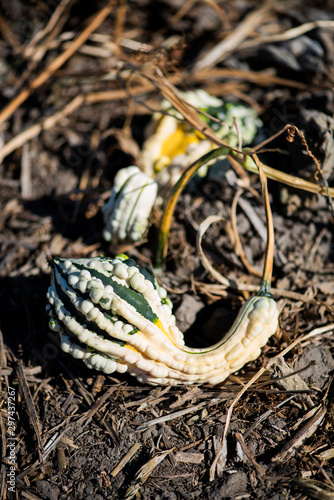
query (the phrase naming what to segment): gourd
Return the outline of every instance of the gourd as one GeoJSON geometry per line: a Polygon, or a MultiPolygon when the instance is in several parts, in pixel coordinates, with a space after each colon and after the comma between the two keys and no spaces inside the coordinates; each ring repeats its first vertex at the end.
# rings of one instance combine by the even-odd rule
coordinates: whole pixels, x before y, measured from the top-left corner
{"type": "Polygon", "coordinates": [[[115,176],[113,188],[108,202],[103,206],[102,211],[105,225],[103,236],[106,241],[111,241],[115,244],[127,241],[133,242],[140,240],[143,236],[147,228],[149,216],[157,196],[158,186],[156,181],[149,177],[136,166],[130,166],[125,168],[120,169],[115,176]]]}
{"type": "MultiPolygon", "coordinates": [[[[147,138],[143,145],[141,156],[141,160],[144,172],[159,180],[159,184],[164,183],[169,179],[169,183],[173,185],[185,168],[201,156],[214,149],[215,145],[198,131],[183,121],[182,115],[174,109],[168,101],[164,100],[161,104],[161,112],[154,113],[146,131],[147,138]]],[[[254,108],[232,103],[226,103],[222,100],[209,94],[201,88],[197,90],[179,93],[186,102],[200,111],[203,122],[209,125],[219,139],[223,140],[232,147],[238,147],[241,134],[244,145],[252,142],[259,128],[262,124],[254,108]],[[237,119],[238,129],[234,126],[237,119]]],[[[206,175],[207,168],[203,168],[199,175],[206,175]]]]}
{"type": "Polygon", "coordinates": [[[201,383],[217,384],[223,381],[232,373],[240,369],[244,364],[257,358],[271,335],[276,331],[278,324],[278,311],[276,303],[269,293],[261,288],[259,293],[245,302],[230,330],[222,336],[221,341],[209,348],[190,348],[184,345],[183,335],[176,325],[171,303],[165,290],[159,286],[153,275],[125,256],[119,256],[115,258],[100,257],[77,259],[55,258],[52,263],[52,282],[48,291],[50,328],[60,334],[62,350],[81,360],[90,368],[94,368],[108,374],[115,372],[128,372],[142,383],[171,385],[201,383]]]}

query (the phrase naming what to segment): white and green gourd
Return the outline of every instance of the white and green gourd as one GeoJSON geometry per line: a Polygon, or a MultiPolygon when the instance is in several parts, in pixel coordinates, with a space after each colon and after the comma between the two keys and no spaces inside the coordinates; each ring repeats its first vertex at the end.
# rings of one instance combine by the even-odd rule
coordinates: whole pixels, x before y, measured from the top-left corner
{"type": "MultiPolygon", "coordinates": [[[[143,171],[150,176],[158,179],[159,184],[169,183],[173,185],[178,179],[182,170],[201,156],[217,147],[189,124],[184,122],[182,115],[172,107],[168,101],[163,100],[161,104],[161,112],[154,113],[146,131],[147,138],[143,145],[141,156],[143,171]]],[[[251,144],[259,128],[262,124],[254,108],[245,106],[241,104],[227,103],[216,97],[212,96],[202,89],[180,93],[186,102],[203,112],[202,120],[210,126],[217,136],[232,147],[238,147],[240,134],[244,145],[251,144]],[[237,119],[238,129],[234,126],[237,119]],[[209,115],[215,119],[209,119],[209,115]]],[[[203,168],[199,173],[205,177],[208,168],[203,168]]]]}
{"type": "Polygon", "coordinates": [[[52,282],[48,291],[50,328],[60,335],[62,350],[83,361],[87,366],[108,374],[115,372],[128,372],[140,382],[154,385],[201,384],[219,384],[231,374],[259,356],[262,348],[276,331],[278,324],[278,311],[276,303],[266,289],[244,303],[233,325],[228,332],[222,332],[221,341],[209,348],[190,348],[184,345],[183,335],[176,326],[171,303],[167,296],[165,289],[161,288],[150,273],[125,256],[113,258],[100,257],[77,259],[54,258],[52,265],[52,282]]]}
{"type": "Polygon", "coordinates": [[[156,181],[149,177],[136,166],[129,166],[118,171],[115,177],[113,186],[109,200],[102,208],[103,217],[105,225],[103,233],[103,236],[106,241],[112,241],[113,245],[126,242],[135,242],[142,239],[147,229],[149,217],[157,196],[158,186],[156,181]]]}

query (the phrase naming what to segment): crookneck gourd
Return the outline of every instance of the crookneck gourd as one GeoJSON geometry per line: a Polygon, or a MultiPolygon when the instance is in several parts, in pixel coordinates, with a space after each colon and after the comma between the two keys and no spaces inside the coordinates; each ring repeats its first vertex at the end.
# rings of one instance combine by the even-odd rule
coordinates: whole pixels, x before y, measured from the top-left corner
{"type": "Polygon", "coordinates": [[[185,346],[182,334],[175,324],[175,317],[172,313],[172,305],[165,291],[150,273],[125,256],[119,256],[113,259],[104,257],[73,259],[54,258],[52,265],[52,283],[48,291],[50,326],[52,330],[60,333],[62,351],[70,353],[74,358],[81,359],[87,366],[109,374],[115,372],[128,372],[142,382],[171,385],[201,383],[218,384],[249,361],[256,359],[271,335],[276,331],[278,323],[278,310],[274,299],[266,292],[260,293],[244,303],[233,325],[227,333],[222,332],[222,340],[211,347],[198,349],[185,346]]]}

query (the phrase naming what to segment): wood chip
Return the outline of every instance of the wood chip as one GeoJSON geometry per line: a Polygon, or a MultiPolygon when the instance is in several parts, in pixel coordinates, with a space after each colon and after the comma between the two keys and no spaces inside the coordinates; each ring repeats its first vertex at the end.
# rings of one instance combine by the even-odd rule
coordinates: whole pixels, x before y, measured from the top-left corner
{"type": "Polygon", "coordinates": [[[138,450],[141,446],[141,443],[137,442],[136,442],[126,454],[122,459],[116,468],[111,472],[111,476],[114,477],[122,470],[124,466],[128,463],[138,450]]]}
{"type": "Polygon", "coordinates": [[[200,453],[184,452],[178,452],[176,453],[175,454],[175,459],[177,462],[190,463],[197,464],[201,463],[204,459],[204,454],[200,453]]]}

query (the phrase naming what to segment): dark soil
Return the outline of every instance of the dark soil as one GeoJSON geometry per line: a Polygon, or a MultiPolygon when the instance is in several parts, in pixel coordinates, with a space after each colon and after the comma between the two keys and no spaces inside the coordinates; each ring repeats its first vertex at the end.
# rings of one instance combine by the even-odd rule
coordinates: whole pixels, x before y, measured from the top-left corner
{"type": "MultiPolygon", "coordinates": [[[[118,169],[136,163],[153,109],[159,109],[162,95],[143,78],[130,76],[133,68],[160,69],[182,91],[201,87],[227,101],[247,103],[258,110],[263,125],[253,145],[271,137],[290,122],[304,132],[309,148],[322,165],[321,176],[297,133],[294,142],[288,142],[286,132],[272,142],[260,157],[268,166],[315,183],[334,185],[333,156],[334,4],[328,0],[272,2],[267,14],[229,51],[205,70],[195,69],[206,53],[236,31],[260,3],[251,1],[119,1],[82,47],[39,85],[30,85],[73,41],[108,2],[52,2],[13,0],[0,5],[0,77],[2,108],[13,107],[1,126],[0,164],[0,368],[2,459],[0,471],[1,499],[171,499],[261,499],[334,498],[334,384],[334,279],[333,202],[325,196],[313,194],[273,181],[268,181],[275,228],[274,295],[281,311],[279,333],[270,339],[260,358],[218,386],[153,387],[142,385],[127,375],[108,376],[89,370],[60,351],[57,339],[49,331],[45,310],[51,257],[112,256],[122,250],[146,267],[153,261],[161,207],[152,212],[149,231],[143,243],[115,248],[102,239],[103,222],[101,212],[118,169]],[[272,364],[227,413],[237,395],[253,375],[293,341],[321,327],[325,327],[287,353],[279,367],[272,364]],[[213,474],[213,467],[226,428],[226,448],[213,474]],[[72,112],[64,113],[64,107],[78,95],[83,100],[72,112]],[[19,144],[6,151],[6,145],[25,130],[27,134],[19,144]],[[25,100],[15,107],[12,100],[24,89],[30,89],[25,100]],[[45,119],[60,111],[63,115],[49,126],[45,119]],[[44,124],[37,134],[27,135],[31,127],[44,124]],[[304,26],[297,36],[288,30],[304,26]]],[[[237,186],[224,177],[202,179],[179,199],[171,231],[165,275],[160,278],[175,306],[175,315],[189,345],[204,346],[217,341],[249,294],[238,287],[240,283],[259,286],[260,278],[247,271],[220,224],[211,225],[203,239],[203,249],[215,268],[237,285],[226,292],[203,268],[196,250],[196,229],[211,213],[229,217],[237,186]]],[[[238,207],[238,229],[246,256],[256,269],[261,271],[265,247],[246,212],[238,207]]],[[[265,222],[262,204],[247,191],[244,195],[259,219],[265,222]]],[[[262,192],[257,175],[249,174],[252,189],[262,192]]]]}

